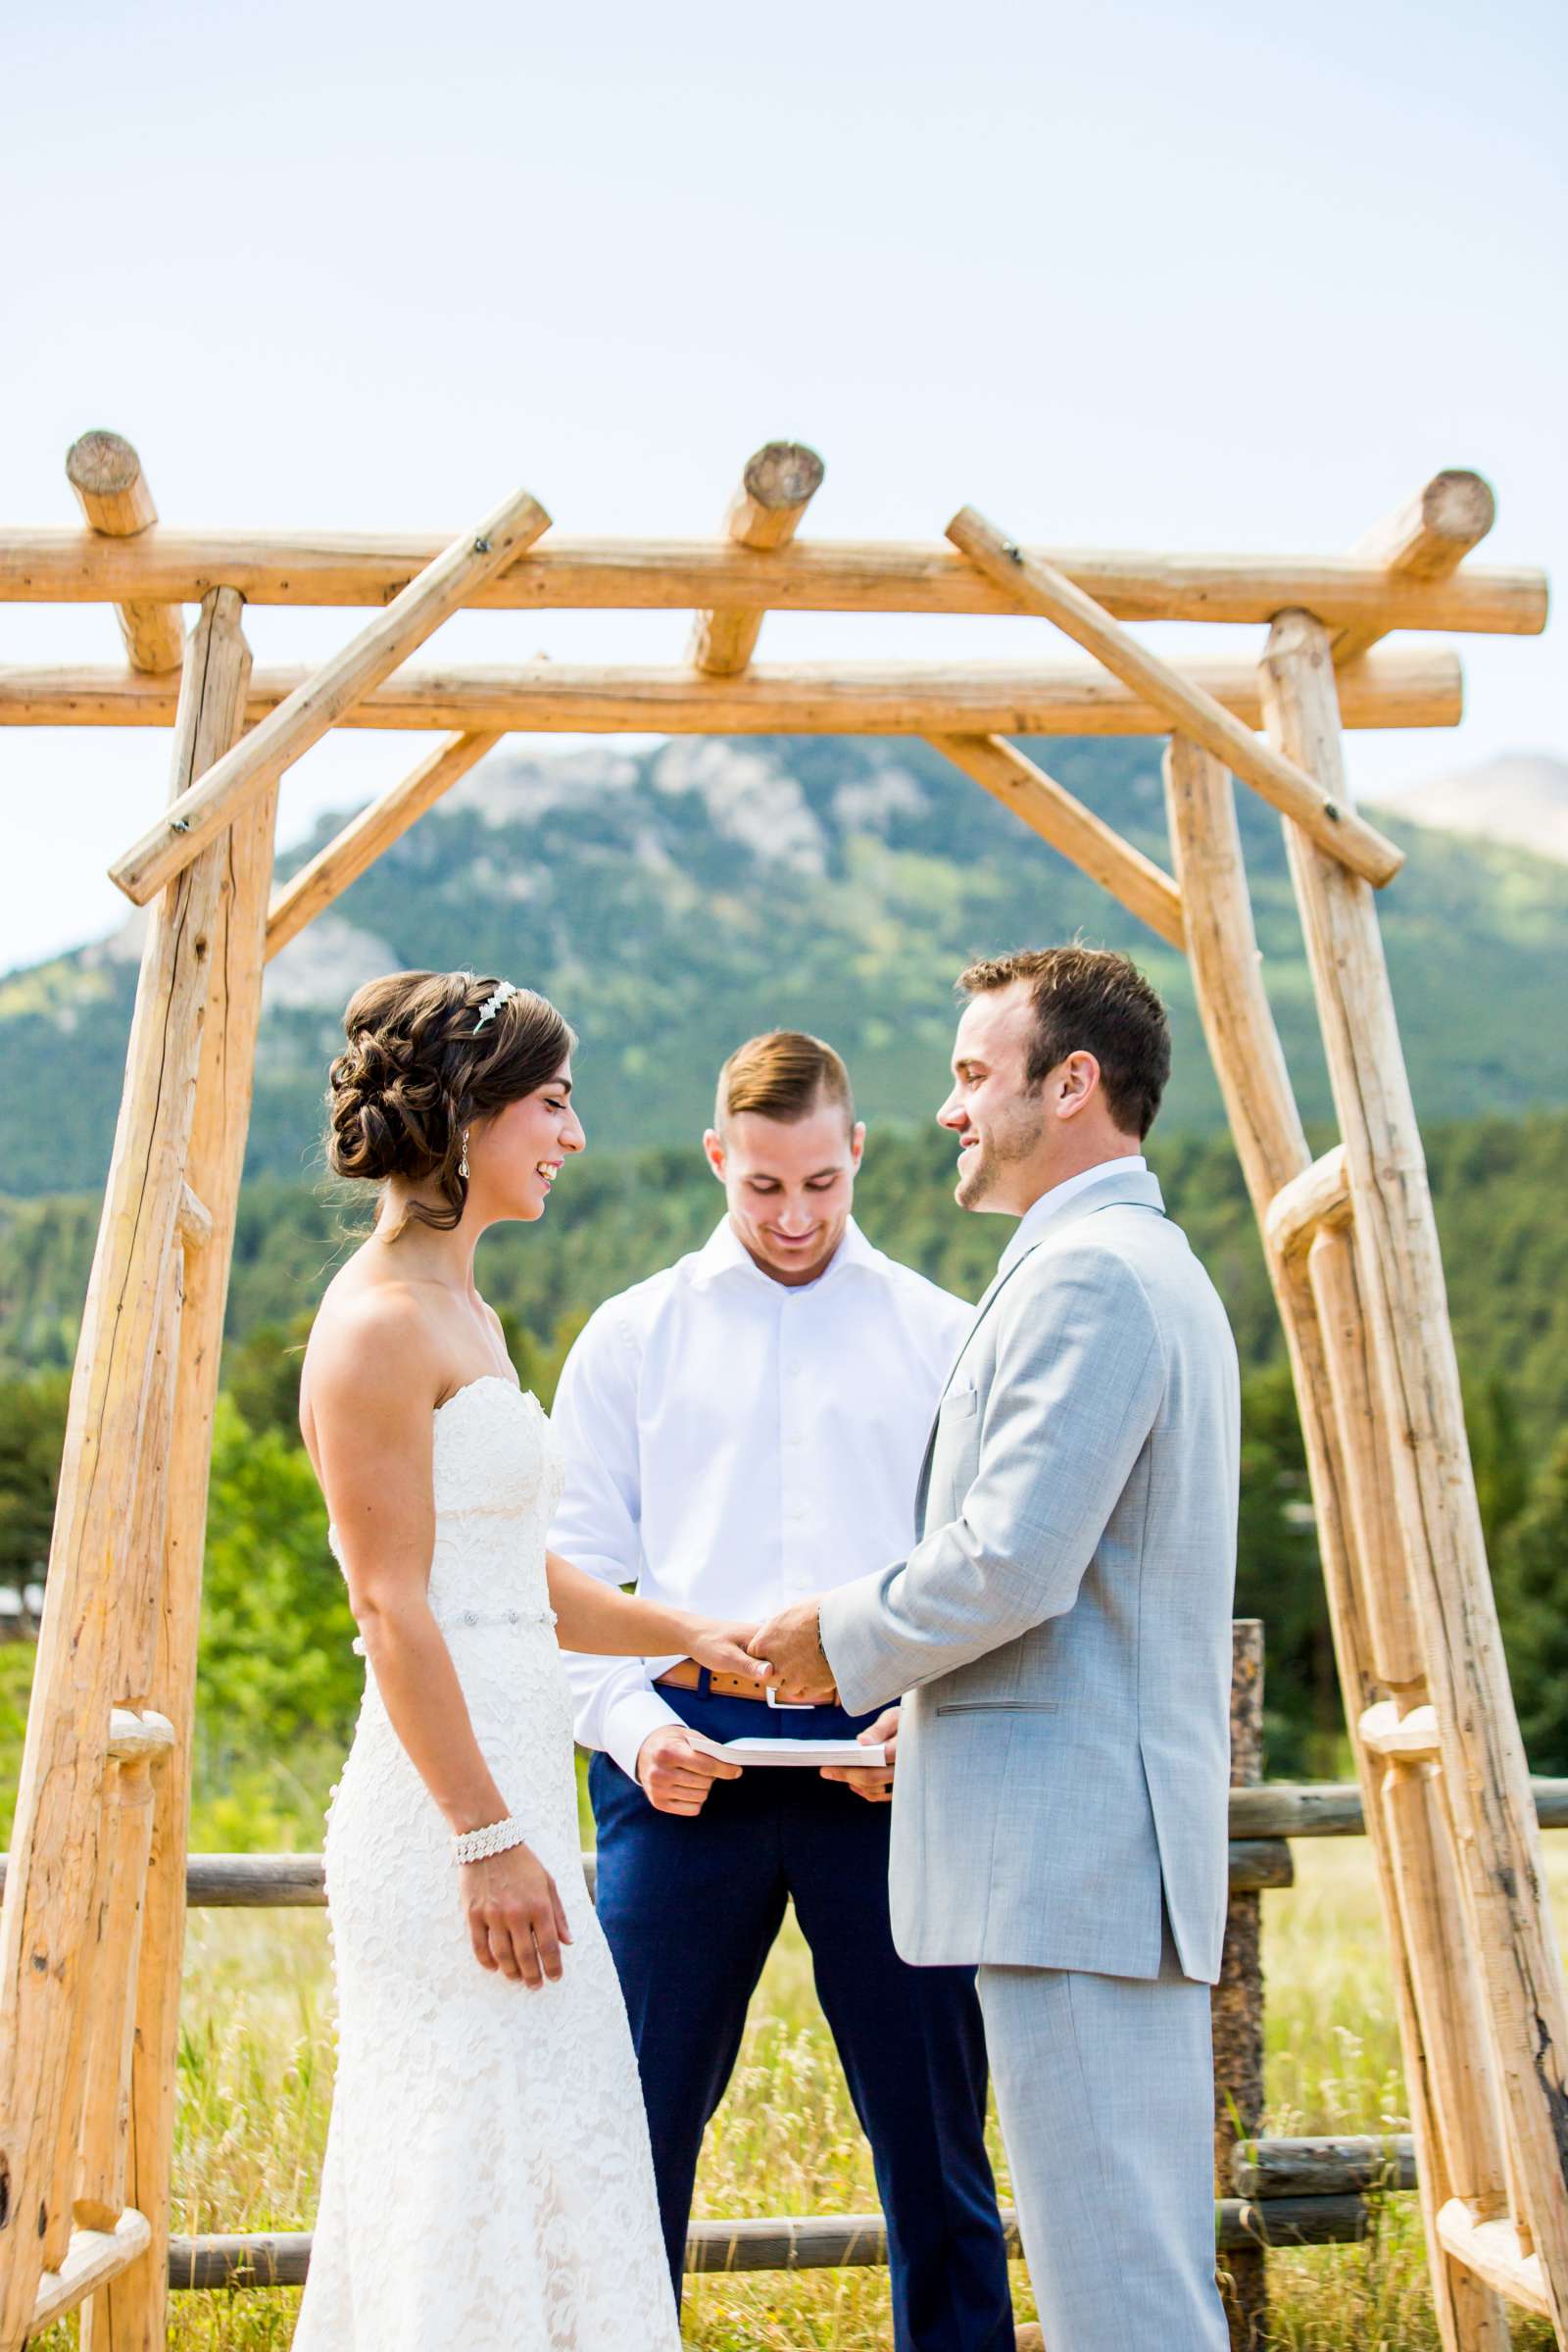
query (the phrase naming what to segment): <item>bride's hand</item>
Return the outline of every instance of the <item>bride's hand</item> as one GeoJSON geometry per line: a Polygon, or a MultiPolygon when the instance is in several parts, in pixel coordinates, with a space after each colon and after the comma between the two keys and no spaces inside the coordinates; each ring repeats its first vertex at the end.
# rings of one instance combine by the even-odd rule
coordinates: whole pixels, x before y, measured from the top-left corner
{"type": "Polygon", "coordinates": [[[475,1955],[482,1967],[538,1989],[547,1978],[558,1982],[563,1972],[561,1945],[573,1941],[556,1881],[526,1845],[518,1845],[492,1856],[460,1865],[465,1910],[475,1955]]]}
{"type": "Polygon", "coordinates": [[[694,1615],[690,1622],[687,1640],[689,1654],[700,1664],[713,1671],[742,1676],[760,1685],[765,1682],[769,1670],[766,1661],[751,1654],[748,1644],[758,1629],[755,1624],[724,1623],[694,1615]]]}

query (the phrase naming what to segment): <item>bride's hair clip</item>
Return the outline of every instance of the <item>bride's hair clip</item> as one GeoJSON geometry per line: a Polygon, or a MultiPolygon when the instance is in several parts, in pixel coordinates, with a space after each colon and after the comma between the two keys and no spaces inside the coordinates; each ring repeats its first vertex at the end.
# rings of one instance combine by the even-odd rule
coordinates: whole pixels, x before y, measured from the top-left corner
{"type": "Polygon", "coordinates": [[[504,1004],[520,993],[517,987],[509,981],[502,980],[491,995],[486,999],[479,1009],[473,1036],[479,1035],[490,1021],[495,1018],[504,1004]]]}

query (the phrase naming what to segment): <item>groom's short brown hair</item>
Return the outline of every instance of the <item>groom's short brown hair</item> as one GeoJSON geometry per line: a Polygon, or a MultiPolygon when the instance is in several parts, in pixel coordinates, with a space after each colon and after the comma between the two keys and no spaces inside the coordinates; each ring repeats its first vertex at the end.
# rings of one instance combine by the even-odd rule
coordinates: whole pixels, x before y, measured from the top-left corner
{"type": "Polygon", "coordinates": [[[1035,1025],[1026,1066],[1027,1087],[1036,1091],[1053,1069],[1076,1050],[1092,1054],[1099,1063],[1107,1106],[1121,1131],[1145,1138],[1158,1110],[1172,1062],[1166,1010],[1156,991],[1125,955],[1072,944],[1037,951],[1024,950],[970,965],[957,979],[957,990],[968,998],[1026,982],[1032,992],[1035,1025]]]}
{"type": "Polygon", "coordinates": [[[809,1034],[777,1029],[751,1039],[728,1056],[719,1073],[714,1113],[714,1128],[721,1133],[728,1118],[748,1112],[789,1124],[800,1121],[825,1102],[841,1104],[852,1127],[855,1115],[849,1076],[845,1063],[832,1047],[809,1034]]]}

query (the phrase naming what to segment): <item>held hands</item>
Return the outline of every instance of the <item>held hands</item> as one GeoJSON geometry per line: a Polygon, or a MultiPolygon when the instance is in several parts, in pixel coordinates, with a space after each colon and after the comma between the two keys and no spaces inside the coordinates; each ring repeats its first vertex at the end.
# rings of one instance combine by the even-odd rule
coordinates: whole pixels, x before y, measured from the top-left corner
{"type": "Polygon", "coordinates": [[[834,1679],[821,1644],[819,1623],[819,1600],[812,1598],[778,1613],[755,1633],[749,1645],[754,1659],[766,1660],[768,1669],[759,1678],[772,1684],[786,1701],[819,1704],[831,1703],[838,1697],[834,1679]]]}
{"type": "Polygon", "coordinates": [[[741,1676],[760,1685],[767,1680],[766,1657],[756,1653],[752,1645],[757,1629],[753,1623],[723,1623],[699,1616],[692,1616],[687,1631],[687,1653],[699,1664],[712,1671],[741,1676]]]}
{"type": "Polygon", "coordinates": [[[858,1735],[859,1741],[865,1745],[885,1744],[886,1761],[883,1767],[852,1767],[830,1766],[821,1768],[821,1777],[828,1781],[844,1783],[864,1800],[881,1803],[891,1802],[901,1713],[899,1704],[886,1709],[875,1721],[858,1735]]]}
{"type": "Polygon", "coordinates": [[[490,1857],[461,1865],[463,1902],[475,1956],[483,1968],[539,1990],[545,1980],[560,1981],[563,1971],[561,1946],[573,1940],[555,1879],[526,1845],[517,1845],[490,1857]]]}

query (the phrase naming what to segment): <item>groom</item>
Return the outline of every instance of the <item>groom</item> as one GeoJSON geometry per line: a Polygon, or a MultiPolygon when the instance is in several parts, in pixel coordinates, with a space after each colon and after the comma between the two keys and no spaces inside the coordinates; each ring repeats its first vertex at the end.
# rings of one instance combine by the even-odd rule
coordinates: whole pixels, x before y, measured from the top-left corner
{"type": "Polygon", "coordinates": [[[1214,2278],[1209,1986],[1218,1977],[1226,1896],[1229,1669],[1240,1446],[1235,1346],[1217,1295],[1163,1205],[1140,1152],[1169,1073],[1169,1033],[1159,998],[1124,956],[1070,947],[1015,955],[968,969],[943,1124],[958,1138],[958,1204],[1020,1219],[947,1382],[921,1471],[916,1547],[892,1567],[782,1611],[754,1640],[786,1696],[836,1693],[854,1711],[905,1694],[890,1863],[894,1938],[905,1959],[925,1966],[979,1963],[978,1986],[1025,2252],[1050,2352],[1225,2352],[1228,2336],[1214,2278]]]}

